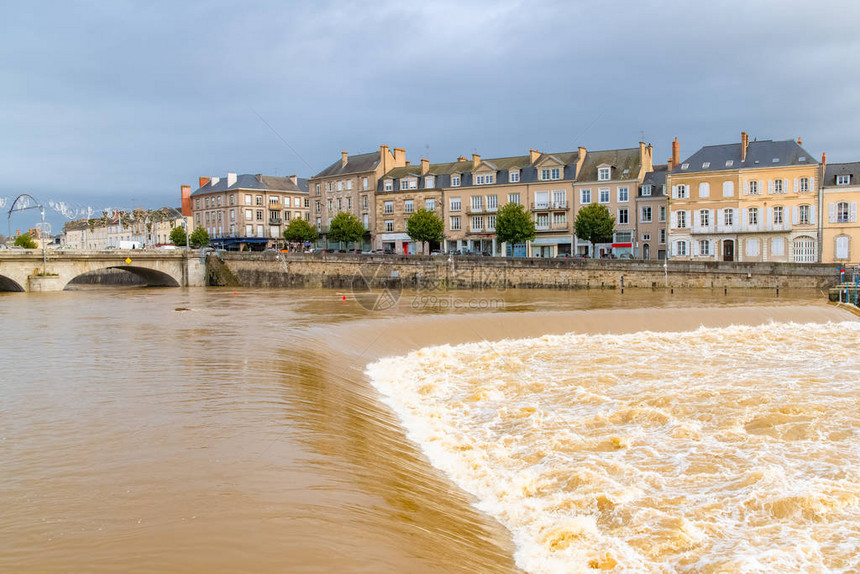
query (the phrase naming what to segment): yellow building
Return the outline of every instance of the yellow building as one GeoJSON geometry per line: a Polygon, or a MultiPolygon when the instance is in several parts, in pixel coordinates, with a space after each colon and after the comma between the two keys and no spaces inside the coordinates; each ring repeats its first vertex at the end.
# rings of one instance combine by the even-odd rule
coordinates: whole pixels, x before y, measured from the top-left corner
{"type": "Polygon", "coordinates": [[[707,146],[702,148],[670,172],[667,178],[667,186],[670,190],[670,257],[678,259],[740,261],[817,262],[819,256],[817,179],[820,164],[801,146],[800,140],[774,140],[750,141],[747,133],[741,133],[741,143],[707,146]]]}
{"type": "Polygon", "coordinates": [[[822,239],[821,243],[822,263],[856,264],[860,263],[860,223],[858,223],[858,198],[860,198],[860,161],[851,163],[843,163],[825,164],[824,175],[821,191],[822,217],[822,239]]]}

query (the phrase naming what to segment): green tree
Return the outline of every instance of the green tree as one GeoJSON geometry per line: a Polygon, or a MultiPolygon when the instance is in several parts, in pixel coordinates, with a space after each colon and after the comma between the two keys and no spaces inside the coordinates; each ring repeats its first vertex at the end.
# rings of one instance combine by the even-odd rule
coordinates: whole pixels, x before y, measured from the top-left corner
{"type": "Polygon", "coordinates": [[[210,244],[210,238],[207,231],[202,227],[198,227],[190,234],[190,246],[193,248],[198,248],[206,246],[210,244]]]}
{"type": "Polygon", "coordinates": [[[170,239],[173,244],[177,246],[186,246],[187,242],[186,231],[184,227],[180,226],[176,226],[171,230],[170,235],[170,239]]]}
{"type": "Polygon", "coordinates": [[[357,242],[363,237],[366,231],[359,219],[355,215],[345,212],[339,212],[332,220],[329,229],[328,235],[329,239],[339,243],[344,243],[357,242]]]}
{"type": "Polygon", "coordinates": [[[36,243],[32,237],[28,233],[24,233],[16,237],[13,245],[21,247],[25,249],[34,249],[37,247],[36,243]]]}
{"type": "Polygon", "coordinates": [[[606,206],[598,203],[592,203],[580,209],[576,217],[574,227],[576,236],[581,239],[587,241],[591,244],[591,249],[592,257],[594,254],[594,244],[610,242],[614,233],[615,223],[615,219],[610,213],[606,206]]]}
{"type": "Polygon", "coordinates": [[[290,221],[283,233],[284,239],[289,242],[308,243],[316,241],[318,237],[318,233],[315,227],[305,220],[301,218],[295,218],[290,221]]]}
{"type": "Polygon", "coordinates": [[[437,243],[442,241],[444,224],[442,220],[435,212],[423,208],[419,208],[408,218],[406,226],[406,232],[412,240],[422,244],[422,251],[425,242],[433,242],[437,243]]]}
{"type": "Polygon", "coordinates": [[[532,240],[535,236],[535,224],[532,218],[525,210],[522,205],[511,203],[507,203],[498,211],[496,226],[496,235],[499,241],[512,244],[517,244],[532,240]]]}

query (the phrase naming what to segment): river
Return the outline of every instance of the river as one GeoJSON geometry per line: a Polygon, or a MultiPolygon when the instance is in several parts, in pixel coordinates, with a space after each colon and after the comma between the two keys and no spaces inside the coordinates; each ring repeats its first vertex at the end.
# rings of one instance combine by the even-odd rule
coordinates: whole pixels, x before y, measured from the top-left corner
{"type": "Polygon", "coordinates": [[[3,335],[0,362],[0,572],[551,572],[616,566],[618,571],[717,571],[721,568],[850,570],[857,543],[857,430],[857,332],[851,315],[822,304],[819,292],[773,292],[554,291],[454,292],[432,299],[405,291],[391,308],[376,312],[347,294],[327,290],[87,289],[58,294],[0,294],[3,335]],[[737,505],[760,499],[767,487],[793,491],[743,513],[714,519],[714,504],[737,505]],[[753,451],[767,457],[773,476],[748,490],[729,484],[758,471],[753,451]],[[793,540],[810,551],[777,556],[779,547],[793,540]],[[714,448],[725,464],[702,459],[702,443],[714,448]],[[690,401],[660,402],[690,391],[690,401]],[[817,497],[804,515],[803,496],[817,497]]]}

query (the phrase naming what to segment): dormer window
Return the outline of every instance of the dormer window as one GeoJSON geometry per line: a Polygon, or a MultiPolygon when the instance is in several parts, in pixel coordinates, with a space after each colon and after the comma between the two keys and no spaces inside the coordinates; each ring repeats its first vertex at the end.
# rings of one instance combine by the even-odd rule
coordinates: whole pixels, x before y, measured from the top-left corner
{"type": "Polygon", "coordinates": [[[806,161],[806,156],[800,156],[798,159],[798,161],[802,161],[800,162],[806,161]]]}
{"type": "Polygon", "coordinates": [[[681,165],[681,169],[683,170],[687,170],[689,167],[689,163],[684,163],[681,165]]]}
{"type": "Polygon", "coordinates": [[[779,163],[780,159],[778,158],[773,158],[772,161],[772,163],[779,163]]]}
{"type": "Polygon", "coordinates": [[[611,167],[598,167],[598,181],[606,181],[610,180],[611,176],[611,167]]]}
{"type": "Polygon", "coordinates": [[[405,179],[401,179],[400,182],[400,190],[407,190],[408,188],[408,181],[405,179]]]}
{"type": "Polygon", "coordinates": [[[651,185],[647,184],[642,186],[642,196],[650,196],[651,194],[651,185]]]}
{"type": "Polygon", "coordinates": [[[850,175],[837,175],[836,178],[836,185],[849,185],[850,183],[850,175]]]}
{"type": "Polygon", "coordinates": [[[702,169],[708,169],[710,166],[710,162],[703,162],[702,167],[702,169]]]}
{"type": "Polygon", "coordinates": [[[541,180],[556,180],[560,179],[560,168],[546,168],[541,170],[541,180]]]}
{"type": "Polygon", "coordinates": [[[516,183],[520,181],[520,174],[519,170],[510,170],[509,173],[509,182],[512,183],[516,183]]]}
{"type": "Polygon", "coordinates": [[[486,174],[484,175],[477,175],[475,178],[475,185],[481,185],[490,184],[494,183],[494,174],[486,174]]]}
{"type": "Polygon", "coordinates": [[[732,167],[733,165],[733,160],[727,160],[725,163],[725,167],[732,167]]]}
{"type": "Polygon", "coordinates": [[[427,175],[426,177],[425,175],[425,180],[424,185],[425,189],[429,188],[433,188],[435,185],[435,177],[431,175],[427,175]]]}
{"type": "Polygon", "coordinates": [[[393,191],[393,181],[391,180],[385,180],[384,183],[384,190],[387,191],[393,191]]]}
{"type": "Polygon", "coordinates": [[[461,179],[460,175],[452,175],[451,178],[451,186],[454,187],[459,187],[461,184],[461,179]]]}

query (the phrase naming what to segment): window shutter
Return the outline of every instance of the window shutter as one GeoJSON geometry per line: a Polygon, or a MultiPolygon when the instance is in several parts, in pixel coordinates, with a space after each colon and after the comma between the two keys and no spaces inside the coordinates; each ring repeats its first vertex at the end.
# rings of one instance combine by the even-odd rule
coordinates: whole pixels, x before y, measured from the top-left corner
{"type": "Polygon", "coordinates": [[[773,209],[772,207],[768,207],[767,209],[766,207],[766,228],[768,231],[772,230],[773,224],[773,209]]]}
{"type": "Polygon", "coordinates": [[[809,223],[813,225],[817,225],[816,209],[816,205],[812,205],[811,207],[810,205],[810,221],[809,223]]]}
{"type": "Polygon", "coordinates": [[[787,193],[788,189],[788,180],[786,179],[781,180],[783,181],[782,193],[787,193]]]}
{"type": "Polygon", "coordinates": [[[830,203],[829,206],[829,223],[835,223],[837,219],[837,204],[835,203],[830,203]]]}
{"type": "Polygon", "coordinates": [[[849,238],[845,236],[840,236],[835,239],[836,245],[836,259],[848,259],[849,238]]]}
{"type": "Polygon", "coordinates": [[[745,180],[743,184],[744,185],[743,192],[744,195],[749,195],[749,182],[745,180]]]}
{"type": "Polygon", "coordinates": [[[673,185],[672,188],[672,197],[673,199],[677,199],[678,198],[678,194],[677,191],[678,187],[677,185],[673,185]]]}
{"type": "Polygon", "coordinates": [[[744,208],[742,209],[741,210],[741,223],[740,221],[741,230],[746,230],[746,229],[748,222],[748,209],[744,208]]]}
{"type": "Polygon", "coordinates": [[[797,206],[793,206],[792,211],[792,224],[796,226],[799,222],[799,207],[797,206]]]}
{"type": "Polygon", "coordinates": [[[797,193],[799,192],[799,180],[798,178],[794,178],[794,192],[797,193]]]}
{"type": "Polygon", "coordinates": [[[759,180],[758,183],[758,188],[757,190],[758,194],[763,194],[764,192],[764,182],[763,180],[759,180]]]}
{"type": "Polygon", "coordinates": [[[678,242],[677,241],[673,241],[675,242],[672,242],[672,254],[673,256],[677,256],[678,250],[677,246],[678,242]]]}
{"type": "Polygon", "coordinates": [[[699,254],[698,241],[691,241],[691,251],[690,251],[692,256],[698,256],[699,254]]]}
{"type": "Polygon", "coordinates": [[[814,177],[810,177],[809,180],[809,190],[810,192],[815,190],[815,179],[814,177]]]}
{"type": "Polygon", "coordinates": [[[774,184],[773,180],[768,180],[768,194],[773,194],[774,192],[774,184]]]}
{"type": "Polygon", "coordinates": [[[857,202],[852,202],[850,205],[849,220],[850,222],[855,223],[857,222],[857,202]]]}
{"type": "Polygon", "coordinates": [[[677,227],[677,212],[672,210],[670,220],[671,218],[671,229],[676,229],[677,227]]]}

